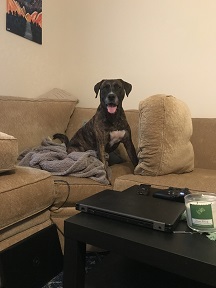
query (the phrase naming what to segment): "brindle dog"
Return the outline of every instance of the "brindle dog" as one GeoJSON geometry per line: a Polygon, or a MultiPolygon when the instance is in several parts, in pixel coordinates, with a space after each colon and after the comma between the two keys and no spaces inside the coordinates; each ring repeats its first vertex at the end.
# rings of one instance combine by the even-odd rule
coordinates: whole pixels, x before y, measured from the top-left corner
{"type": "Polygon", "coordinates": [[[136,152],[131,137],[131,130],[126,118],[122,105],[125,94],[128,96],[132,89],[132,85],[120,79],[113,80],[102,80],[93,87],[97,97],[100,90],[100,104],[97,109],[96,114],[82,127],[76,132],[70,141],[64,134],[57,134],[53,135],[53,139],[59,139],[66,144],[67,149],[67,153],[71,153],[73,151],[79,151],[96,150],[99,159],[104,163],[107,172],[107,168],[106,153],[109,153],[115,150],[122,141],[131,161],[135,167],[138,163],[136,152]]]}

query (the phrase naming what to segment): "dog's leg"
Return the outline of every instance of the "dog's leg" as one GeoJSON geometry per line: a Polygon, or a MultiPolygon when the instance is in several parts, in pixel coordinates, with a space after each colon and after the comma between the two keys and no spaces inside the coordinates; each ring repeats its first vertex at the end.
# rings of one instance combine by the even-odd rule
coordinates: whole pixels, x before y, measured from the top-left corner
{"type": "Polygon", "coordinates": [[[111,176],[109,172],[108,159],[109,161],[108,157],[109,157],[107,153],[105,151],[104,143],[106,143],[107,139],[103,139],[106,137],[104,135],[100,135],[100,137],[98,137],[97,148],[98,159],[104,164],[104,168],[106,172],[107,178],[111,184],[111,176]]]}
{"type": "Polygon", "coordinates": [[[122,143],[123,143],[129,157],[134,167],[136,167],[138,164],[138,160],[135,148],[132,141],[131,137],[127,131],[126,133],[123,139],[122,138],[122,143]]]}

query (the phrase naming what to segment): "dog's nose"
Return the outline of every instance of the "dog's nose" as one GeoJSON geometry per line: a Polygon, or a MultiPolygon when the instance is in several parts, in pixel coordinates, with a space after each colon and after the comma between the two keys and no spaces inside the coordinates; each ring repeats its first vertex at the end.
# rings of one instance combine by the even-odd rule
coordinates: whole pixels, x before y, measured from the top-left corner
{"type": "Polygon", "coordinates": [[[108,97],[109,101],[114,101],[115,99],[115,95],[113,94],[109,94],[108,97]]]}

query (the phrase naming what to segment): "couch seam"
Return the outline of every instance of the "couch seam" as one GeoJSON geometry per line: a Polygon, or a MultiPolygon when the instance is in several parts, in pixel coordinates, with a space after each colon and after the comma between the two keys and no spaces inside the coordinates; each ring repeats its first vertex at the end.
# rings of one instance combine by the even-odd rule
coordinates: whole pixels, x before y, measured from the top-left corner
{"type": "Polygon", "coordinates": [[[27,187],[27,186],[35,184],[46,180],[50,178],[52,179],[51,175],[48,176],[48,177],[38,180],[34,182],[23,185],[17,186],[17,187],[2,191],[1,193],[0,191],[0,195],[1,195],[8,192],[9,191],[13,191],[23,187],[27,187]]]}
{"type": "Polygon", "coordinates": [[[69,117],[67,121],[67,125],[65,130],[64,133],[67,134],[68,126],[69,128],[70,121],[74,113],[76,107],[75,106],[69,117]]]}
{"type": "MultiPolygon", "coordinates": [[[[17,143],[17,138],[16,138],[12,136],[14,138],[0,138],[0,141],[16,141],[17,143]]],[[[9,135],[9,134],[4,133],[4,134],[9,135]]],[[[11,136],[11,135],[10,134],[10,136],[11,136]]]]}
{"type": "MultiPolygon", "coordinates": [[[[14,225],[15,225],[20,222],[24,222],[24,220],[32,220],[28,218],[30,218],[31,218],[36,215],[38,215],[36,214],[34,214],[27,217],[27,218],[23,218],[23,219],[17,222],[15,222],[10,225],[4,227],[0,229],[0,231],[5,230],[3,229],[7,229],[14,225]]],[[[46,221],[50,221],[51,222],[50,218],[38,224],[28,228],[27,230],[42,224],[48,222],[46,221]]],[[[8,238],[3,239],[2,241],[6,240],[13,237],[14,236],[23,232],[24,232],[26,231],[22,231],[20,232],[16,233],[18,234],[13,235],[8,238]]],[[[39,214],[43,214],[44,211],[42,211],[44,210],[40,211],[37,213],[39,214]]],[[[48,209],[47,211],[49,211],[48,209]]]]}

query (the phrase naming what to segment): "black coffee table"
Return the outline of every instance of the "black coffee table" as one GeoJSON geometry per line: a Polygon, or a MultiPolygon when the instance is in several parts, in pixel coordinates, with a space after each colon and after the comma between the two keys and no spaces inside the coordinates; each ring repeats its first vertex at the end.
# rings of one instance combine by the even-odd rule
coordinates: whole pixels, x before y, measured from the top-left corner
{"type": "MultiPolygon", "coordinates": [[[[149,229],[93,215],[82,212],[65,221],[65,241],[64,264],[64,288],[85,288],[85,263],[86,243],[114,252],[138,261],[143,262],[157,268],[209,285],[216,287],[216,242],[208,239],[205,235],[197,233],[192,234],[186,233],[167,233],[149,229]]],[[[190,231],[185,222],[180,222],[176,230],[179,231],[190,231]]]]}

